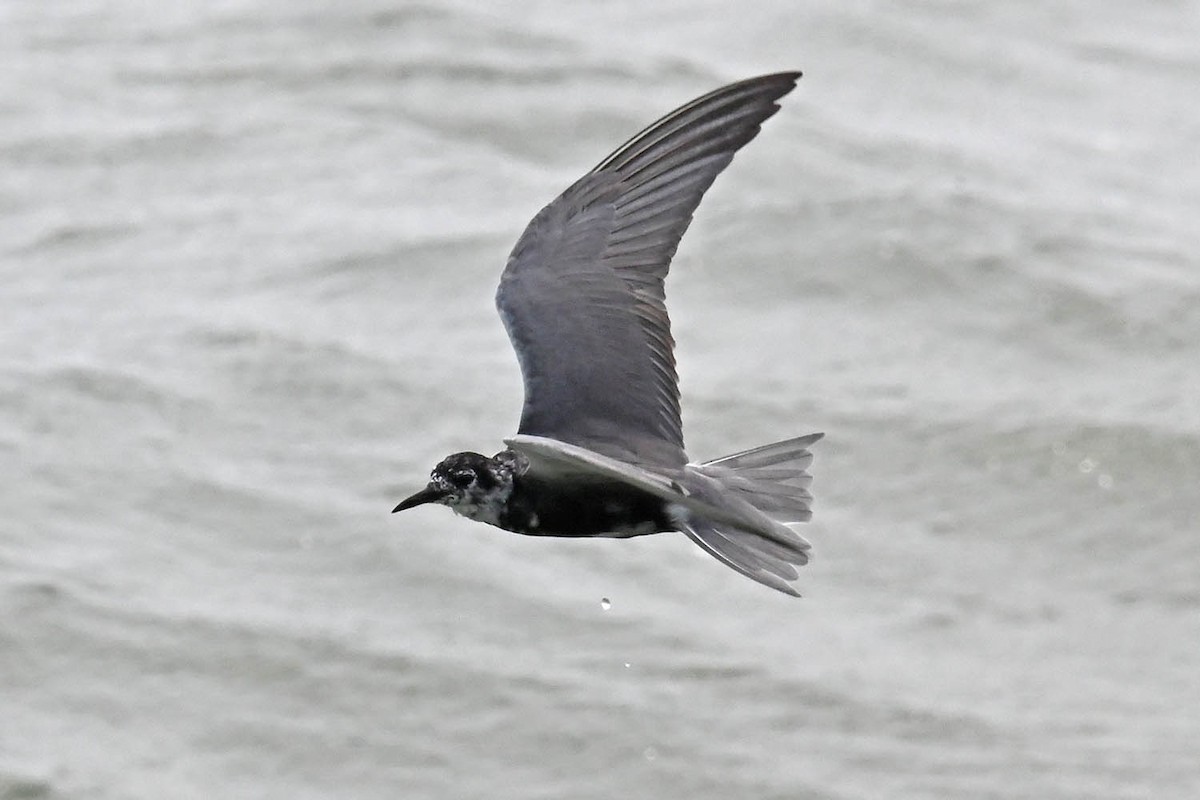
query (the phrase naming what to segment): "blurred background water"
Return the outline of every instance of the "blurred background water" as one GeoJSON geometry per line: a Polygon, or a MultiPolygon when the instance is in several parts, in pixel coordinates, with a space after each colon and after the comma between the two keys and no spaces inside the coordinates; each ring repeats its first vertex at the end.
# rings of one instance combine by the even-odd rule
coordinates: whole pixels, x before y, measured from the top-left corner
{"type": "Polygon", "coordinates": [[[0,798],[1188,798],[1200,796],[1200,139],[1198,4],[781,2],[523,3],[274,0],[185,3],[7,0],[0,16],[0,672],[0,798]],[[670,282],[690,453],[698,459],[821,429],[813,559],[797,602],[738,577],[677,536],[618,541],[526,540],[428,508],[397,519],[388,513],[447,451],[497,451],[520,412],[520,377],[491,300],[507,252],[531,214],[628,136],[670,109],[727,81],[791,67],[806,71],[798,89],[711,191],[678,255],[670,282]]]}

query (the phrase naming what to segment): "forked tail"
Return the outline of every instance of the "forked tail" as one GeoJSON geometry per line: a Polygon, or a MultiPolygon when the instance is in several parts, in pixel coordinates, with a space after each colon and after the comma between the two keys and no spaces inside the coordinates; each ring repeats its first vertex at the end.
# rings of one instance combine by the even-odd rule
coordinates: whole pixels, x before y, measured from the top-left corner
{"type": "Polygon", "coordinates": [[[787,525],[811,520],[811,476],[807,470],[813,459],[809,447],[823,437],[821,432],[763,446],[700,464],[689,464],[686,469],[685,489],[708,502],[729,508],[745,521],[740,525],[711,521],[691,513],[681,512],[676,522],[681,530],[698,545],[725,564],[756,581],[790,595],[800,596],[791,583],[799,577],[796,567],[807,563],[811,544],[787,525]]]}

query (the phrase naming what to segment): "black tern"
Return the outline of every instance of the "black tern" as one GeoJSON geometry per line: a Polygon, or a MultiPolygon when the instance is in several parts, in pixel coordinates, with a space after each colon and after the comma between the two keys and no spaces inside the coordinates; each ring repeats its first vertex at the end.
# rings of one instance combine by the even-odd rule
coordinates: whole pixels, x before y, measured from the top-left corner
{"type": "Polygon", "coordinates": [[[758,134],[761,124],[779,110],[778,100],[794,88],[800,72],[783,72],[749,79],[720,88],[675,110],[633,137],[538,213],[518,241],[501,276],[495,302],[521,367],[525,397],[517,434],[504,441],[508,448],[489,458],[471,451],[449,455],[433,469],[428,486],[395,506],[397,512],[430,502],[445,505],[462,516],[523,535],[624,538],[662,532],[680,531],[722,563],[765,585],[796,597],[797,566],[808,562],[810,544],[789,526],[811,519],[811,446],[824,435],[817,432],[706,462],[689,462],[684,450],[673,339],[665,305],[664,282],[672,258],[705,191],[738,151],[758,134]]]}

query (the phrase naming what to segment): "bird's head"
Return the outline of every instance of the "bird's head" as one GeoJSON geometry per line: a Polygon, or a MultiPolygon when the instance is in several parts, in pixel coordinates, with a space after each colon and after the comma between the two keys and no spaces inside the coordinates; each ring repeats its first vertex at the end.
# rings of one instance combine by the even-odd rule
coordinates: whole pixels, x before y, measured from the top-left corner
{"type": "Polygon", "coordinates": [[[511,454],[506,451],[491,459],[475,452],[461,452],[446,457],[432,471],[428,485],[422,490],[404,500],[395,507],[393,513],[429,503],[442,503],[461,515],[495,525],[512,491],[514,464],[511,454]]]}

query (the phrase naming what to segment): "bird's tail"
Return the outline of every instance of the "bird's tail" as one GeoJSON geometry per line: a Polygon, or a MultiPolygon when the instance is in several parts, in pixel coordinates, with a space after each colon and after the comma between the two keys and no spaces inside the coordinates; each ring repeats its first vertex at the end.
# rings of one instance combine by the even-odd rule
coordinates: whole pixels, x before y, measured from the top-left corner
{"type": "Polygon", "coordinates": [[[787,525],[811,520],[811,476],[807,470],[814,457],[808,448],[824,435],[817,433],[767,445],[700,464],[688,464],[683,487],[705,501],[729,508],[745,523],[737,525],[711,521],[692,513],[682,512],[676,522],[681,530],[698,545],[726,565],[757,581],[787,594],[800,595],[790,583],[798,578],[796,567],[808,563],[809,542],[787,525]]]}

